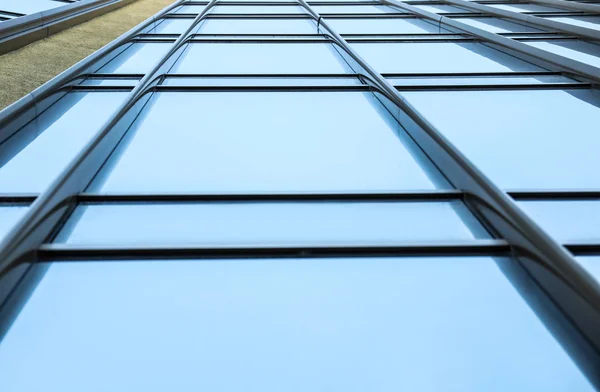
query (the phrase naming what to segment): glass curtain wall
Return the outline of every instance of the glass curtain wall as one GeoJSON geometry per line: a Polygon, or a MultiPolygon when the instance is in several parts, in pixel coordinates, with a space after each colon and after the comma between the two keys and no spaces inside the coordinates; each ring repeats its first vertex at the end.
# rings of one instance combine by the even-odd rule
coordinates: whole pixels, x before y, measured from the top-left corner
{"type": "MultiPolygon", "coordinates": [[[[180,1],[61,86],[36,106],[36,115],[0,136],[0,233],[6,253],[17,242],[43,238],[22,261],[0,271],[0,390],[195,391],[199,390],[296,391],[510,391],[592,391],[599,386],[598,347],[547,282],[522,260],[529,257],[506,233],[526,230],[497,224],[484,211],[486,203],[459,182],[453,168],[458,161],[470,164],[491,188],[571,260],[567,266],[597,289],[600,273],[600,177],[597,151],[600,98],[593,75],[600,55],[595,39],[495,15],[494,9],[551,20],[563,26],[598,27],[594,13],[529,3],[471,2],[490,9],[490,14],[451,2],[411,1],[392,3],[366,1],[220,1],[180,1]],[[481,31],[591,68],[584,76],[542,56],[497,45],[481,31]],[[423,129],[434,129],[446,149],[459,152],[452,160],[442,159],[423,129]],[[61,191],[66,196],[48,214],[35,215],[61,191]],[[466,25],[465,31],[441,22],[440,16],[466,25]]],[[[538,261],[534,266],[553,271],[538,261]]]]}

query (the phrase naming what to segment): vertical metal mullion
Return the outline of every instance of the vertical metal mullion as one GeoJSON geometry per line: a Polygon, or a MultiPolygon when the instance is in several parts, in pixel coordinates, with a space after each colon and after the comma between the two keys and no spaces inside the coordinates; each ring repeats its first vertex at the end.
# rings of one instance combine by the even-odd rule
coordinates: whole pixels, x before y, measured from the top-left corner
{"type": "Polygon", "coordinates": [[[519,209],[514,201],[504,192],[498,188],[415,109],[407,102],[395,88],[357,54],[351,46],[336,32],[303,0],[298,0],[310,13],[369,75],[392,102],[404,112],[400,114],[402,125],[453,185],[471,196],[473,206],[489,226],[523,256],[519,257],[529,274],[539,283],[554,302],[582,335],[586,344],[578,351],[580,363],[588,370],[588,375],[595,385],[600,386],[600,378],[591,370],[600,363],[600,286],[573,258],[560,244],[555,241],[519,209]]]}

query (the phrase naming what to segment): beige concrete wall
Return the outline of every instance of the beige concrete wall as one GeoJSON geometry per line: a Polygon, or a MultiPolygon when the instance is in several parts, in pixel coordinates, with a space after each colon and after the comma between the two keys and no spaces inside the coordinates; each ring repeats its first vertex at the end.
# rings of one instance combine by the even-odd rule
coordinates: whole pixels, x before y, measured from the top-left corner
{"type": "Polygon", "coordinates": [[[0,56],[0,110],[14,102],[68,68],[107,44],[168,5],[172,4],[176,0],[138,0],[133,3],[31,44],[12,52],[0,56]]]}

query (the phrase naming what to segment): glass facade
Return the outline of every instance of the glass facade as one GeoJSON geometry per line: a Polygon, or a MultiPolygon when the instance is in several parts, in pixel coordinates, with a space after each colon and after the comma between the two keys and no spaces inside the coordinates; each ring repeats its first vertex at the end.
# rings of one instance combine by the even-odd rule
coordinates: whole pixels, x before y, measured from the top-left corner
{"type": "Polygon", "coordinates": [[[600,388],[600,205],[600,160],[597,148],[600,113],[600,51],[592,32],[598,16],[582,7],[538,3],[442,1],[179,1],[0,114],[0,391],[195,391],[199,390],[306,391],[592,391],[600,388]],[[586,28],[577,36],[574,26],[586,28]]]}

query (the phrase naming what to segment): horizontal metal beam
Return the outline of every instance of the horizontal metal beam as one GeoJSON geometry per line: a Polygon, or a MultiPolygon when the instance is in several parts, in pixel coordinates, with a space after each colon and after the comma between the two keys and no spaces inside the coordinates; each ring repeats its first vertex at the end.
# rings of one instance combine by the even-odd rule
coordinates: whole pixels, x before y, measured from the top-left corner
{"type": "Polygon", "coordinates": [[[376,246],[293,246],[287,247],[278,245],[274,247],[222,247],[216,248],[186,247],[87,247],[58,244],[52,244],[42,245],[38,251],[38,262],[85,261],[155,260],[168,259],[202,259],[261,258],[341,258],[422,256],[508,256],[511,251],[509,244],[502,240],[475,240],[470,242],[434,243],[414,243],[402,245],[376,246]]]}
{"type": "Polygon", "coordinates": [[[600,4],[594,4],[584,3],[577,1],[553,0],[529,0],[529,2],[535,4],[539,4],[552,7],[558,7],[567,9],[575,11],[580,11],[592,13],[600,14],[600,4]]]}

